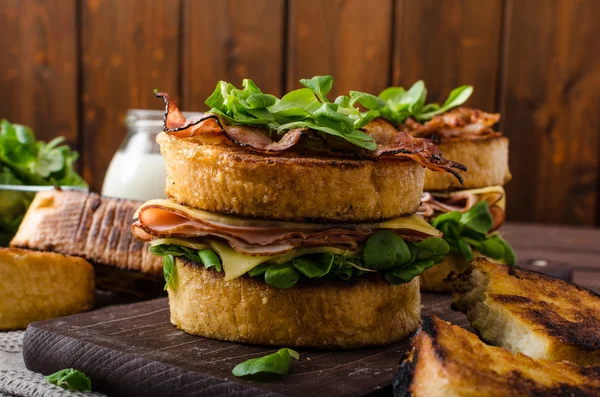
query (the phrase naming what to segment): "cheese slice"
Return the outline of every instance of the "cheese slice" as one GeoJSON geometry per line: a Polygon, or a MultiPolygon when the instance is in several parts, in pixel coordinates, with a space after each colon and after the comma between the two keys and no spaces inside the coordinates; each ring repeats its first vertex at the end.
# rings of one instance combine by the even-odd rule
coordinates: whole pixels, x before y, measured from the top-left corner
{"type": "Polygon", "coordinates": [[[220,257],[225,275],[225,280],[230,280],[241,276],[262,263],[285,263],[290,261],[297,257],[304,255],[329,252],[341,255],[350,256],[357,253],[333,247],[317,247],[304,249],[294,250],[281,255],[271,256],[251,256],[240,253],[231,248],[228,244],[208,238],[202,239],[201,243],[184,239],[176,238],[163,238],[151,241],[149,245],[153,246],[166,244],[177,245],[199,250],[209,248],[214,250],[220,257]]]}

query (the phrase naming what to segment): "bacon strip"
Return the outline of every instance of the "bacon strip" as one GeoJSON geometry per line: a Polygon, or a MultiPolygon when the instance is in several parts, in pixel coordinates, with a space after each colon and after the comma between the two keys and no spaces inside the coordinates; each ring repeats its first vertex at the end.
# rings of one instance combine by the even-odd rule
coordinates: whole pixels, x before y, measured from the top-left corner
{"type": "MultiPolygon", "coordinates": [[[[187,120],[176,105],[170,98],[168,94],[161,92],[155,92],[156,96],[164,99],[165,105],[164,131],[172,135],[183,138],[198,135],[203,135],[221,133],[235,143],[258,152],[274,154],[290,149],[301,143],[301,138],[311,130],[304,128],[294,129],[286,132],[279,141],[273,141],[267,130],[256,126],[229,125],[218,115],[209,113],[198,117],[187,120]]],[[[417,138],[404,131],[400,131],[390,123],[382,118],[374,120],[364,128],[364,132],[373,137],[378,147],[375,151],[368,151],[353,146],[349,147],[357,156],[370,158],[389,157],[397,157],[408,158],[434,171],[452,173],[462,184],[462,179],[460,175],[455,169],[466,171],[466,166],[443,158],[441,153],[431,141],[417,138]]],[[[339,143],[334,139],[323,139],[325,145],[333,144],[328,148],[333,152],[339,152],[339,143]]]]}
{"type": "Polygon", "coordinates": [[[423,124],[420,123],[411,118],[407,119],[404,124],[400,125],[399,129],[408,133],[415,137],[424,138],[452,138],[459,137],[469,139],[487,138],[502,135],[500,132],[494,131],[491,127],[498,122],[500,118],[500,114],[494,113],[487,113],[477,109],[461,107],[449,111],[440,115],[435,116],[429,121],[423,124]]]}
{"type": "MultiPolygon", "coordinates": [[[[417,212],[427,218],[432,219],[441,214],[455,211],[466,212],[481,200],[476,195],[471,193],[458,191],[449,196],[437,196],[427,192],[424,193],[421,199],[421,206],[417,212]]],[[[490,232],[497,230],[505,221],[505,210],[496,204],[504,197],[500,192],[496,194],[488,194],[484,196],[484,200],[488,202],[493,221],[493,225],[490,232]]]]}
{"type": "MultiPolygon", "coordinates": [[[[132,225],[132,232],[135,237],[143,241],[150,241],[156,238],[174,237],[181,238],[195,238],[208,237],[221,239],[227,241],[233,249],[244,254],[265,256],[281,254],[297,248],[308,248],[325,246],[346,249],[353,251],[357,250],[360,243],[378,230],[378,224],[340,225],[289,223],[287,227],[278,226],[277,222],[257,221],[256,226],[241,226],[233,224],[226,224],[192,217],[173,209],[154,205],[150,205],[141,208],[136,222],[132,225]]],[[[430,235],[409,229],[392,230],[407,241],[422,240],[430,235]]]]}

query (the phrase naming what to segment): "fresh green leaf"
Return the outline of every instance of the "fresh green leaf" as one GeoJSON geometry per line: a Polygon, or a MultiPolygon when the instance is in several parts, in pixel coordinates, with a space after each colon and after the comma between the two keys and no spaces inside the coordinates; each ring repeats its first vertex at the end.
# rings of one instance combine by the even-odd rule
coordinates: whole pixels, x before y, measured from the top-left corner
{"type": "Polygon", "coordinates": [[[367,109],[372,110],[379,110],[385,107],[385,102],[381,99],[376,96],[367,93],[356,91],[350,91],[350,97],[351,99],[349,103],[349,107],[354,105],[358,102],[367,109]]]}
{"type": "Polygon", "coordinates": [[[201,260],[203,265],[208,269],[214,267],[218,272],[222,272],[222,267],[221,262],[215,252],[211,249],[204,249],[197,252],[201,260]]]}
{"type": "Polygon", "coordinates": [[[431,237],[426,239],[419,242],[413,242],[414,246],[417,247],[418,251],[416,258],[417,260],[427,259],[435,256],[446,255],[449,251],[449,245],[444,239],[431,237]]]}
{"type": "Polygon", "coordinates": [[[256,380],[270,380],[279,378],[288,374],[291,366],[292,359],[299,360],[299,355],[295,350],[284,348],[272,354],[263,357],[251,359],[243,362],[235,366],[232,371],[232,374],[237,377],[241,377],[256,380]]]}
{"type": "Polygon", "coordinates": [[[499,241],[503,244],[504,248],[504,253],[503,257],[504,263],[511,265],[516,265],[517,261],[517,259],[516,254],[512,248],[505,240],[498,236],[499,241]]]}
{"type": "Polygon", "coordinates": [[[248,275],[251,277],[257,277],[263,275],[266,271],[270,264],[266,263],[264,263],[255,267],[248,271],[248,275]]]}
{"type": "Polygon", "coordinates": [[[326,75],[328,76],[315,76],[310,79],[301,79],[300,83],[309,89],[324,103],[329,102],[326,97],[327,93],[331,90],[334,80],[332,76],[326,75]]]}
{"type": "Polygon", "coordinates": [[[416,115],[416,119],[420,121],[425,121],[431,119],[433,116],[444,113],[451,109],[459,106],[466,102],[468,98],[469,98],[473,91],[473,87],[471,86],[464,85],[459,87],[452,90],[449,96],[446,101],[442,106],[435,110],[433,110],[416,115]]]}
{"type": "Polygon", "coordinates": [[[469,262],[473,261],[473,255],[472,250],[470,246],[465,240],[459,239],[457,242],[457,246],[459,251],[463,256],[467,262],[469,262]]]}
{"type": "Polygon", "coordinates": [[[67,368],[45,377],[46,381],[67,390],[85,392],[91,391],[91,379],[81,371],[71,368],[67,368]]]}
{"type": "Polygon", "coordinates": [[[289,263],[285,263],[281,264],[275,264],[268,267],[265,272],[265,281],[270,285],[277,288],[285,289],[290,288],[296,284],[300,280],[300,275],[293,265],[289,263]]]}
{"type": "Polygon", "coordinates": [[[407,263],[411,260],[411,254],[409,248],[402,238],[391,231],[387,230],[383,230],[377,232],[370,236],[365,245],[363,256],[365,267],[369,269],[381,270],[403,265],[407,263]]]}
{"type": "Polygon", "coordinates": [[[413,262],[409,267],[393,268],[385,274],[385,279],[393,285],[396,285],[410,282],[416,277],[423,273],[426,270],[434,266],[436,262],[432,259],[425,259],[413,262]]]}
{"type": "Polygon", "coordinates": [[[432,223],[432,226],[439,229],[440,226],[445,223],[452,223],[456,225],[460,224],[461,216],[461,212],[457,211],[451,211],[453,212],[444,213],[437,216],[432,223]]]}
{"type": "Polygon", "coordinates": [[[476,232],[485,234],[492,228],[493,224],[493,219],[490,213],[488,203],[485,201],[481,201],[476,204],[470,209],[466,212],[461,215],[460,223],[466,227],[471,229],[476,232]]]}
{"type": "Polygon", "coordinates": [[[292,263],[295,269],[307,278],[318,278],[324,276],[330,272],[334,261],[334,254],[330,253],[324,253],[322,254],[315,254],[302,256],[294,259],[292,263]]]}
{"type": "Polygon", "coordinates": [[[176,272],[175,257],[172,255],[167,255],[163,257],[163,271],[165,282],[164,290],[167,290],[169,288],[174,288],[176,281],[176,272]]]}

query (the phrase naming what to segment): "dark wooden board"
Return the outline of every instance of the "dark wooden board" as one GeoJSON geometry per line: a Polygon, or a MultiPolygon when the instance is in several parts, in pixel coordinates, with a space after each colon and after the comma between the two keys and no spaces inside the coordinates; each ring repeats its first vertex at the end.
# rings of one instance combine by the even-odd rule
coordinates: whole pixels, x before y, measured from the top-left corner
{"type": "MultiPolygon", "coordinates": [[[[160,299],[141,303],[110,307],[83,314],[35,323],[29,326],[24,340],[24,359],[28,369],[46,374],[68,367],[80,369],[90,376],[95,389],[117,396],[266,396],[275,395],[296,396],[317,395],[332,396],[387,395],[391,393],[390,387],[395,369],[408,345],[408,340],[387,347],[344,351],[332,351],[299,349],[302,358],[293,365],[290,375],[285,379],[269,383],[257,383],[236,378],[231,375],[232,368],[241,361],[274,352],[276,348],[237,344],[207,339],[186,334],[170,324],[167,299],[160,299]]],[[[450,310],[450,295],[423,294],[424,313],[433,314],[464,327],[467,323],[465,316],[450,310]]]]}

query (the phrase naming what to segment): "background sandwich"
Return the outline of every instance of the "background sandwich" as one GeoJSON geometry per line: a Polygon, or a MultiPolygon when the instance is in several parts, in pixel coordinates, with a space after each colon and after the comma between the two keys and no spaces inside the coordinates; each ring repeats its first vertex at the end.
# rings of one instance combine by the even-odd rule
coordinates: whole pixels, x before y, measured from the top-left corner
{"type": "Polygon", "coordinates": [[[422,81],[418,81],[408,90],[398,87],[390,87],[380,94],[390,112],[388,116],[401,130],[419,138],[431,139],[445,156],[465,165],[468,171],[461,173],[462,182],[445,174],[426,171],[421,213],[444,233],[444,237],[450,246],[451,252],[441,264],[423,273],[421,277],[421,289],[425,291],[451,291],[451,286],[443,281],[451,271],[463,271],[476,256],[483,255],[500,262],[515,264],[515,255],[511,248],[495,231],[504,223],[506,198],[503,185],[511,179],[508,162],[509,139],[491,128],[500,120],[500,115],[464,107],[452,109],[450,105],[463,104],[472,93],[472,86],[463,86],[453,90],[443,105],[425,105],[427,91],[422,81]]]}
{"type": "Polygon", "coordinates": [[[449,248],[439,232],[415,213],[420,206],[425,170],[456,172],[464,166],[445,159],[431,142],[400,131],[381,115],[386,103],[374,96],[354,91],[331,102],[326,97],[334,81],[330,76],[320,76],[300,82],[305,86],[280,98],[262,93],[250,80],[244,80],[242,90],[222,81],[206,102],[212,109],[202,117],[187,121],[166,93],[155,93],[166,100],[165,132],[157,137],[167,166],[166,194],[172,199],[149,201],[139,208],[132,231],[137,238],[151,243],[151,252],[165,257],[164,267],[171,308],[171,321],[185,331],[213,338],[263,344],[343,348],[385,344],[402,339],[415,329],[420,319],[420,300],[417,276],[443,259],[449,248]]]}

